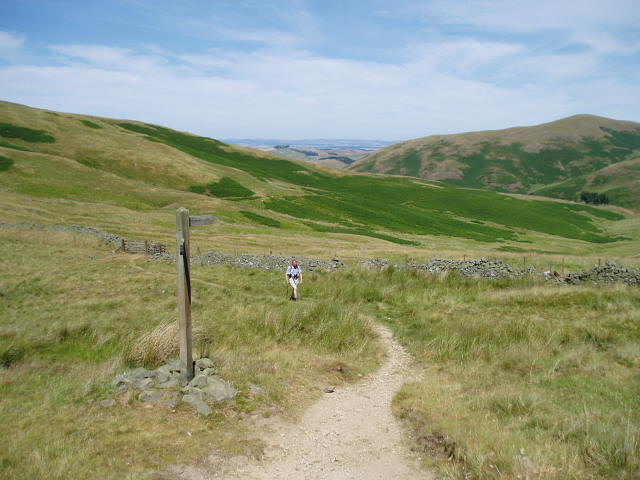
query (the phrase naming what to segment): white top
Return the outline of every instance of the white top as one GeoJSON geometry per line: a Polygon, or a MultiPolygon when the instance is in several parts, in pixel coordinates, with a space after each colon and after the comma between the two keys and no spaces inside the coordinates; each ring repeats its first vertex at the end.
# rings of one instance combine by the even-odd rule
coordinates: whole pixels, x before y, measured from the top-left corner
{"type": "Polygon", "coordinates": [[[291,265],[287,268],[287,270],[286,274],[291,276],[294,278],[299,278],[301,274],[301,270],[299,266],[293,267],[295,266],[291,265]]]}

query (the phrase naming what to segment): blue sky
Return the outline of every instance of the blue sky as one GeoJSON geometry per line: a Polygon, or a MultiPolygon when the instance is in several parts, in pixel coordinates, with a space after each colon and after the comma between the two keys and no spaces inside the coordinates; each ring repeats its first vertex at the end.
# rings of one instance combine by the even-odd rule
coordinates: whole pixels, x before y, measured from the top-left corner
{"type": "Polygon", "coordinates": [[[0,2],[0,99],[53,110],[146,121],[217,138],[356,138],[398,140],[430,135],[538,124],[582,112],[640,122],[640,0],[437,1],[266,0],[262,1],[142,0],[5,0],[0,2]]]}

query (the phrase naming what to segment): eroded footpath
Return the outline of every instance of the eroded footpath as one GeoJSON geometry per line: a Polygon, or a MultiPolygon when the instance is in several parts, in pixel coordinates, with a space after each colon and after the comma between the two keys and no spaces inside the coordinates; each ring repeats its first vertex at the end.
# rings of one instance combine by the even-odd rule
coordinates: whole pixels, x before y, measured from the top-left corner
{"type": "Polygon", "coordinates": [[[230,480],[305,479],[309,480],[332,479],[394,479],[401,480],[434,479],[433,475],[420,467],[420,458],[410,450],[401,427],[391,412],[391,402],[395,393],[405,381],[416,380],[418,374],[411,367],[411,357],[393,338],[392,333],[386,327],[378,326],[377,330],[388,351],[388,357],[380,369],[357,384],[341,387],[330,393],[323,393],[324,397],[311,407],[296,424],[279,421],[270,424],[265,436],[267,446],[264,459],[255,462],[244,457],[222,460],[214,455],[202,466],[174,466],[171,470],[179,480],[225,479],[230,480]]]}

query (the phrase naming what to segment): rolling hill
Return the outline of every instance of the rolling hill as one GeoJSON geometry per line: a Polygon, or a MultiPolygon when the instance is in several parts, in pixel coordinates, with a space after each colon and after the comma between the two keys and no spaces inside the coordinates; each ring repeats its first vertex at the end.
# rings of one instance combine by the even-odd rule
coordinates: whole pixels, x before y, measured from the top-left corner
{"type": "Polygon", "coordinates": [[[478,244],[532,243],[532,239],[551,238],[597,244],[616,242],[623,237],[609,232],[603,227],[623,219],[623,215],[610,210],[571,203],[518,198],[514,196],[396,176],[374,176],[316,167],[307,163],[275,157],[256,150],[231,146],[215,140],[144,123],[53,112],[0,102],[0,211],[4,220],[32,220],[50,224],[59,221],[97,224],[107,229],[165,236],[171,229],[175,207],[182,204],[195,211],[217,212],[221,234],[228,234],[234,247],[250,233],[254,245],[261,234],[275,240],[297,238],[292,244],[305,243],[304,237],[328,245],[335,240],[358,246],[364,238],[379,244],[420,247],[431,245],[434,238],[453,238],[478,244]]]}
{"type": "Polygon", "coordinates": [[[605,194],[611,203],[635,209],[640,207],[640,123],[614,120],[590,115],[577,115],[569,118],[535,126],[447,135],[435,135],[399,143],[375,152],[347,167],[354,171],[406,175],[445,182],[449,184],[497,191],[541,195],[577,201],[582,191],[605,194]]]}

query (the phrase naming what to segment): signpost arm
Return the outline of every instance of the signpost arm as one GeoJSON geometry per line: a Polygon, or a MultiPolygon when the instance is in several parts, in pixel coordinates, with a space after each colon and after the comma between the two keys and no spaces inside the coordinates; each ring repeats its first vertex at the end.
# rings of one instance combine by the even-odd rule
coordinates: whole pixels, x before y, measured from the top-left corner
{"type": "Polygon", "coordinates": [[[181,374],[183,379],[189,381],[194,377],[192,346],[191,298],[190,286],[189,269],[190,254],[189,247],[189,211],[184,208],[178,208],[176,216],[177,264],[178,276],[178,299],[179,321],[179,342],[180,352],[181,374]]]}

